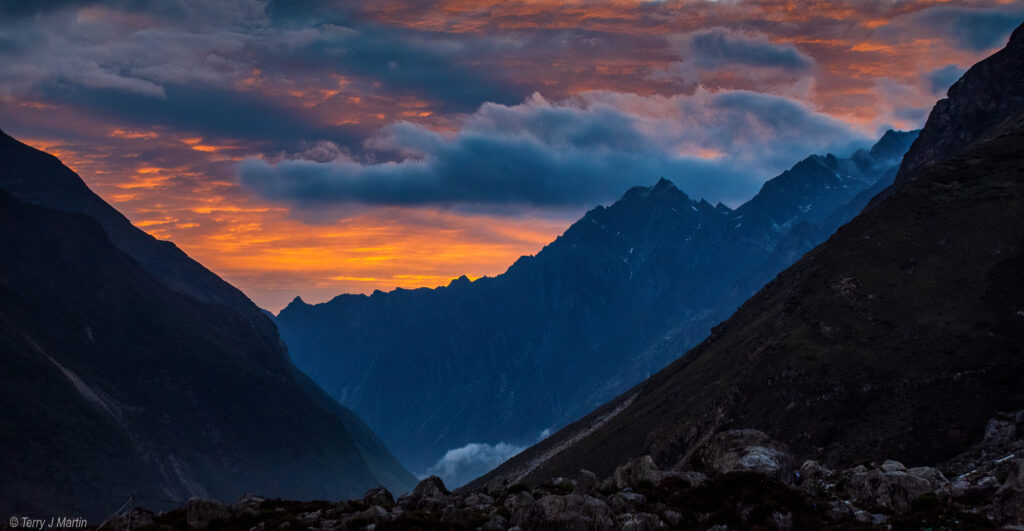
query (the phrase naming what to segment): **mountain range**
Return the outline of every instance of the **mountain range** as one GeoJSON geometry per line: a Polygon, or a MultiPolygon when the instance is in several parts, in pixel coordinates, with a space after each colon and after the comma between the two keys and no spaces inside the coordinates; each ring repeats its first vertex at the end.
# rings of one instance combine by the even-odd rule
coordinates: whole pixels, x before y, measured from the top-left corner
{"type": "MultiPolygon", "coordinates": [[[[647,380],[511,460],[472,485],[478,487],[496,476],[532,484],[586,468],[605,475],[630,458],[647,455],[663,470],[684,470],[702,467],[701,448],[725,430],[757,430],[782,443],[799,459],[812,459],[832,467],[860,465],[894,458],[910,466],[940,464],[971,448],[976,441],[992,439],[992,417],[1019,410],[1024,402],[1024,279],[1024,96],[1024,25],[1014,32],[1007,47],[969,69],[932,111],[918,139],[913,143],[892,185],[863,212],[765,286],[696,348],[647,380]]],[[[981,455],[958,465],[968,477],[981,455]]],[[[1010,482],[1003,489],[1020,497],[1020,485],[1010,482]]],[[[1008,423],[1009,440],[1024,416],[1008,423]]]]}
{"type": "Polygon", "coordinates": [[[56,158],[0,134],[0,322],[0,411],[0,511],[10,515],[53,514],[56,509],[95,520],[115,510],[132,493],[173,504],[197,496],[233,499],[246,492],[305,498],[334,498],[357,495],[380,483],[401,493],[416,481],[357,416],[328,396],[292,365],[272,321],[241,293],[173,246],[144,233],[88,189],[84,182],[56,158]]]}
{"type": "Polygon", "coordinates": [[[848,158],[813,155],[766,183],[755,197],[735,210],[692,198],[664,178],[651,187],[634,187],[612,205],[591,210],[539,253],[518,259],[504,274],[471,281],[463,276],[444,287],[340,296],[324,304],[309,305],[297,298],[275,318],[294,362],[332,396],[358,414],[413,471],[439,474],[450,484],[458,484],[478,475],[548,432],[576,419],[667,365],[703,338],[751,294],[858,212],[871,196],[863,192],[891,183],[902,156],[918,133],[889,131],[869,150],[860,150],[848,158]]]}

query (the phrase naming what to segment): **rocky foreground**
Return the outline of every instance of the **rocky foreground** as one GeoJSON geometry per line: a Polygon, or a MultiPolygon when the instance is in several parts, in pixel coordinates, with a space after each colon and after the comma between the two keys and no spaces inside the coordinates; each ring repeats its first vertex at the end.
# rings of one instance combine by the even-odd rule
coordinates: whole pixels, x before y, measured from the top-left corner
{"type": "MultiPolygon", "coordinates": [[[[396,499],[384,487],[373,488],[361,499],[339,502],[321,501],[299,502],[245,495],[234,505],[192,498],[186,507],[158,514],[139,508],[131,513],[131,529],[243,529],[380,530],[403,529],[459,530],[564,529],[568,530],[741,529],[979,529],[1024,530],[1024,413],[1001,415],[988,423],[983,441],[939,467],[909,467],[891,460],[836,471],[810,460],[797,465],[786,447],[757,430],[730,430],[716,434],[694,457],[692,470],[659,470],[649,455],[631,459],[604,480],[583,469],[573,478],[556,478],[535,487],[498,477],[477,492],[449,492],[437,476],[422,480],[414,490],[396,499]]],[[[104,524],[105,529],[127,529],[128,514],[119,514],[104,524]]]]}

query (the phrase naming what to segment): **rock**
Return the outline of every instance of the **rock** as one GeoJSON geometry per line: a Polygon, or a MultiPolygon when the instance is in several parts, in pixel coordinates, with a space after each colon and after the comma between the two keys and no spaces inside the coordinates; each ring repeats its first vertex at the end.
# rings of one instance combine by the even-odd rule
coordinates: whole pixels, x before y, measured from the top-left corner
{"type": "Polygon", "coordinates": [[[630,492],[618,492],[609,497],[608,503],[614,513],[631,513],[636,511],[638,507],[642,506],[646,502],[646,498],[641,494],[630,492]]]}
{"type": "Polygon", "coordinates": [[[371,523],[377,525],[390,521],[390,516],[387,510],[380,506],[374,505],[363,511],[358,512],[353,515],[351,520],[359,522],[363,524],[371,523]]]}
{"type": "Polygon", "coordinates": [[[633,458],[616,468],[614,475],[615,486],[620,489],[628,487],[636,488],[644,483],[655,484],[660,480],[661,474],[650,454],[644,456],[633,458]]]}
{"type": "Polygon", "coordinates": [[[915,467],[907,470],[907,473],[914,476],[927,480],[932,489],[936,490],[942,488],[948,488],[949,484],[949,480],[944,475],[941,471],[933,467],[915,467]]]}
{"type": "Polygon", "coordinates": [[[835,481],[835,472],[814,460],[806,460],[801,465],[796,473],[796,482],[800,489],[812,493],[826,490],[835,481]]]}
{"type": "Polygon", "coordinates": [[[232,516],[230,507],[223,502],[193,498],[188,501],[186,508],[186,521],[190,529],[205,529],[213,523],[218,521],[227,520],[232,516]]]}
{"type": "Polygon", "coordinates": [[[893,460],[885,460],[880,467],[882,471],[887,473],[894,472],[906,472],[906,467],[901,463],[897,461],[893,460]]]}
{"type": "Polygon", "coordinates": [[[486,483],[484,489],[486,493],[492,496],[500,496],[506,492],[509,484],[506,476],[497,476],[486,483]]]}
{"type": "Polygon", "coordinates": [[[489,521],[484,524],[483,529],[487,531],[503,531],[506,527],[506,519],[499,514],[495,514],[489,521]]]}
{"type": "Polygon", "coordinates": [[[1005,448],[1016,439],[1016,424],[1013,419],[993,418],[988,421],[986,427],[982,444],[988,448],[994,449],[1005,448]]]}
{"type": "Polygon", "coordinates": [[[368,490],[363,496],[362,500],[365,504],[380,506],[389,509],[395,505],[395,501],[391,493],[384,486],[378,486],[368,490]]]}
{"type": "Polygon", "coordinates": [[[614,476],[610,476],[602,481],[599,487],[599,492],[604,493],[610,493],[617,490],[614,476]]]}
{"type": "Polygon", "coordinates": [[[620,529],[624,531],[652,531],[664,527],[664,525],[658,517],[659,516],[649,513],[637,513],[632,515],[629,519],[622,523],[620,529]]]}
{"type": "Polygon", "coordinates": [[[440,498],[450,494],[443,482],[439,477],[432,475],[420,481],[411,494],[414,497],[419,497],[440,498]]]}
{"type": "Polygon", "coordinates": [[[243,494],[233,508],[233,512],[240,515],[257,516],[261,505],[265,502],[265,498],[251,494],[243,494]]]}
{"type": "Polygon", "coordinates": [[[932,492],[936,489],[929,480],[912,474],[893,465],[889,461],[888,472],[881,468],[866,469],[862,465],[850,471],[844,486],[844,492],[849,496],[855,499],[858,505],[875,506],[898,512],[904,512],[910,509],[912,501],[923,494],[932,492]]]}
{"type": "Polygon", "coordinates": [[[997,523],[1006,525],[1011,524],[1024,524],[1024,459],[1015,459],[1016,470],[1012,471],[995,495],[993,501],[993,511],[997,523]]]}
{"type": "Polygon", "coordinates": [[[792,469],[792,458],[783,444],[771,439],[762,432],[750,429],[724,431],[713,436],[699,452],[700,459],[704,466],[718,473],[726,473],[734,471],[748,471],[759,472],[784,482],[791,483],[793,478],[792,469]]]}
{"type": "Polygon", "coordinates": [[[561,493],[569,493],[573,491],[575,486],[572,480],[562,477],[554,477],[544,486],[551,490],[561,493]]]}
{"type": "Polygon", "coordinates": [[[527,492],[521,492],[508,497],[505,502],[505,507],[512,509],[522,506],[533,505],[535,501],[531,494],[527,492]]]}
{"type": "Polygon", "coordinates": [[[681,525],[683,518],[682,514],[671,510],[666,510],[663,514],[663,518],[665,522],[674,527],[678,527],[681,525]]]}
{"type": "Polygon", "coordinates": [[[687,471],[679,473],[681,478],[689,483],[691,487],[698,487],[704,484],[708,479],[706,475],[700,472],[692,471],[687,471]]]}
{"type": "Polygon", "coordinates": [[[874,525],[881,525],[886,522],[887,518],[884,514],[872,513],[867,511],[859,510],[854,512],[853,516],[855,521],[862,523],[874,525]]]}
{"type": "Polygon", "coordinates": [[[584,469],[579,471],[577,475],[576,482],[573,492],[574,494],[585,495],[593,495],[599,490],[600,484],[598,477],[593,472],[584,469]]]}
{"type": "Polygon", "coordinates": [[[770,514],[768,522],[771,528],[777,531],[791,531],[793,528],[793,517],[792,513],[781,513],[776,511],[770,514]]]}
{"type": "Polygon", "coordinates": [[[586,495],[569,494],[564,496],[554,495],[548,495],[537,501],[536,505],[540,510],[532,513],[534,520],[520,522],[514,519],[515,522],[527,528],[577,526],[588,529],[608,529],[612,528],[611,510],[608,505],[594,497],[586,495]]]}
{"type": "Polygon", "coordinates": [[[829,503],[829,506],[824,515],[831,521],[837,522],[851,520],[854,516],[854,511],[847,502],[840,501],[834,501],[829,503]]]}

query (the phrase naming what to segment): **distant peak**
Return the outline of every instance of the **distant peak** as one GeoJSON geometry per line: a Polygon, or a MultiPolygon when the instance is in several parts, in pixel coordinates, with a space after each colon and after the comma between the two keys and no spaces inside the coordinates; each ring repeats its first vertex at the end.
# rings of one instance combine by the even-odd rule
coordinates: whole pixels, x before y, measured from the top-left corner
{"type": "Polygon", "coordinates": [[[663,177],[661,177],[652,189],[652,192],[657,192],[670,189],[675,189],[676,187],[673,182],[663,177]]]}
{"type": "Polygon", "coordinates": [[[461,285],[468,285],[472,282],[466,275],[462,275],[457,278],[451,280],[448,287],[451,287],[461,285]]]}
{"type": "Polygon", "coordinates": [[[290,305],[307,305],[307,303],[300,297],[302,296],[297,296],[291,301],[290,305]]]}

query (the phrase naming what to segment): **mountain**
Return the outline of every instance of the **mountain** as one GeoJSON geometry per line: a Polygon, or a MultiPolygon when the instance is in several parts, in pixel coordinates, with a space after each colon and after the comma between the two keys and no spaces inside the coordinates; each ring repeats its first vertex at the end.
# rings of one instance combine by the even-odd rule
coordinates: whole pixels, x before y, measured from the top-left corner
{"type": "Polygon", "coordinates": [[[955,457],[979,440],[992,438],[989,419],[1020,409],[1024,397],[1024,233],[1024,25],[1013,33],[1007,47],[970,69],[935,107],[884,197],[771,281],[697,347],[651,378],[511,460],[473,485],[497,476],[534,483],[586,468],[605,475],[630,458],[647,454],[663,469],[684,470],[699,465],[701,449],[726,430],[758,430],[783,443],[799,459],[813,459],[834,467],[896,459],[910,465],[932,465],[955,457]]]}
{"type": "Polygon", "coordinates": [[[446,287],[340,296],[324,304],[309,305],[297,298],[276,319],[294,362],[330,394],[358,414],[413,471],[439,473],[451,485],[472,478],[547,431],[566,425],[668,364],[707,335],[709,329],[776,274],[832,233],[845,219],[833,214],[881,179],[890,180],[915,133],[889,132],[870,151],[860,150],[850,158],[813,155],[765,184],[757,196],[736,210],[692,199],[664,178],[652,187],[634,187],[612,206],[594,208],[536,255],[520,258],[502,275],[470,281],[463,276],[446,287]]]}
{"type": "Polygon", "coordinates": [[[0,412],[0,509],[8,514],[74,514],[93,519],[109,514],[133,492],[152,498],[184,500],[194,496],[234,499],[245,492],[305,498],[338,498],[356,495],[381,482],[400,492],[416,481],[354,414],[329,397],[291,364],[273,323],[239,292],[171,245],[146,236],[96,196],[56,158],[0,134],[0,338],[0,412]]]}

